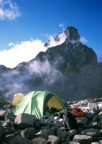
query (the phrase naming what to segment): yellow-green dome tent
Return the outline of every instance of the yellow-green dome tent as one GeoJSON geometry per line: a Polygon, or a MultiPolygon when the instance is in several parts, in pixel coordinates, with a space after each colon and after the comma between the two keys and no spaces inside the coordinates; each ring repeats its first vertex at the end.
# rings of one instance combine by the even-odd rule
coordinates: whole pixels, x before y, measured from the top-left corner
{"type": "Polygon", "coordinates": [[[64,109],[64,107],[60,98],[54,94],[48,91],[33,91],[25,95],[17,105],[14,110],[14,114],[17,115],[22,113],[26,113],[29,114],[34,115],[39,119],[43,117],[46,113],[46,108],[47,106],[50,107],[54,108],[58,110],[59,110],[59,111],[64,109]]]}

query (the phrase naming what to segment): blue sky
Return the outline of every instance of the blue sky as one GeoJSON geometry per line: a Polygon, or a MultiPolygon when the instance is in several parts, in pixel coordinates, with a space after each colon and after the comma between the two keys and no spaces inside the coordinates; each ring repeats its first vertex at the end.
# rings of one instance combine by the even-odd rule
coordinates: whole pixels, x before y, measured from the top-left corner
{"type": "Polygon", "coordinates": [[[98,57],[98,61],[102,61],[102,0],[47,0],[0,0],[0,64],[2,64],[8,67],[14,67],[18,64],[23,61],[28,61],[35,57],[39,51],[45,51],[46,49],[43,45],[50,37],[58,33],[63,31],[67,26],[73,26],[77,28],[81,37],[86,45],[92,48],[96,53],[98,57]]]}

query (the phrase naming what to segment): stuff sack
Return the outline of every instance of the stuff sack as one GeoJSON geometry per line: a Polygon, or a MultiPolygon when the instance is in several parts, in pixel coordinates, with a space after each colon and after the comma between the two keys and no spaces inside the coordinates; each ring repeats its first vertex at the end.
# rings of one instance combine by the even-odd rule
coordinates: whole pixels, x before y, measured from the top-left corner
{"type": "Polygon", "coordinates": [[[74,129],[78,129],[78,125],[76,120],[74,116],[73,116],[71,112],[65,112],[63,115],[63,121],[65,128],[65,129],[69,130],[74,129]]]}
{"type": "Polygon", "coordinates": [[[72,108],[72,111],[71,111],[74,116],[77,117],[83,117],[84,115],[84,113],[82,109],[77,107],[72,108]]]}

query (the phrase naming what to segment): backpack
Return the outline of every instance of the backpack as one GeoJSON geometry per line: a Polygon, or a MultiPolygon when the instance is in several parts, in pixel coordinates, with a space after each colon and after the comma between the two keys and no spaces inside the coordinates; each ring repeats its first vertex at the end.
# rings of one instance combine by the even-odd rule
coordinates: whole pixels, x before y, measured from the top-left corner
{"type": "Polygon", "coordinates": [[[74,116],[73,116],[71,112],[68,111],[64,113],[63,116],[63,120],[64,126],[66,130],[77,129],[78,129],[78,125],[76,120],[74,116]]]}
{"type": "Polygon", "coordinates": [[[77,107],[72,108],[72,111],[71,111],[74,116],[77,117],[83,117],[84,115],[84,113],[82,109],[77,107]]]}

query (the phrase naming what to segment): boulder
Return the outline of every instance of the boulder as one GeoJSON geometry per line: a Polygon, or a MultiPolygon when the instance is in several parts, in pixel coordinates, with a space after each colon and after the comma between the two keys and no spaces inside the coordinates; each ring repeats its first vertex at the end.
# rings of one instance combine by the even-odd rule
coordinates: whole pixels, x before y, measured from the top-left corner
{"type": "Polygon", "coordinates": [[[33,139],[35,136],[36,131],[35,130],[33,127],[29,127],[21,131],[21,136],[28,139],[33,139]]]}
{"type": "Polygon", "coordinates": [[[32,144],[48,144],[48,141],[46,139],[42,138],[36,138],[32,140],[32,144]]]}
{"type": "Polygon", "coordinates": [[[30,140],[27,139],[22,137],[19,135],[17,136],[7,143],[12,144],[32,144],[30,140]]]}
{"type": "Polygon", "coordinates": [[[18,127],[22,128],[26,128],[28,126],[32,126],[36,119],[37,118],[33,115],[23,113],[18,115],[17,115],[14,121],[14,125],[15,123],[18,127]]]}
{"type": "Polygon", "coordinates": [[[49,135],[48,138],[48,142],[50,142],[52,144],[59,144],[60,140],[60,137],[52,135],[49,135]]]}
{"type": "Polygon", "coordinates": [[[0,141],[2,141],[5,137],[6,133],[4,127],[2,126],[0,126],[0,141]]]}
{"type": "Polygon", "coordinates": [[[4,119],[5,118],[6,112],[5,110],[0,110],[0,120],[4,119]]]}
{"type": "Polygon", "coordinates": [[[92,140],[92,137],[87,135],[75,135],[73,139],[74,142],[78,142],[80,144],[91,144],[92,140]]]}
{"type": "Polygon", "coordinates": [[[46,129],[44,129],[40,130],[37,134],[36,132],[36,137],[40,137],[46,139],[47,139],[49,134],[50,130],[46,129]]]}
{"type": "Polygon", "coordinates": [[[101,134],[100,129],[88,128],[90,129],[83,130],[82,133],[83,134],[94,137],[98,137],[102,135],[101,134]]]}

